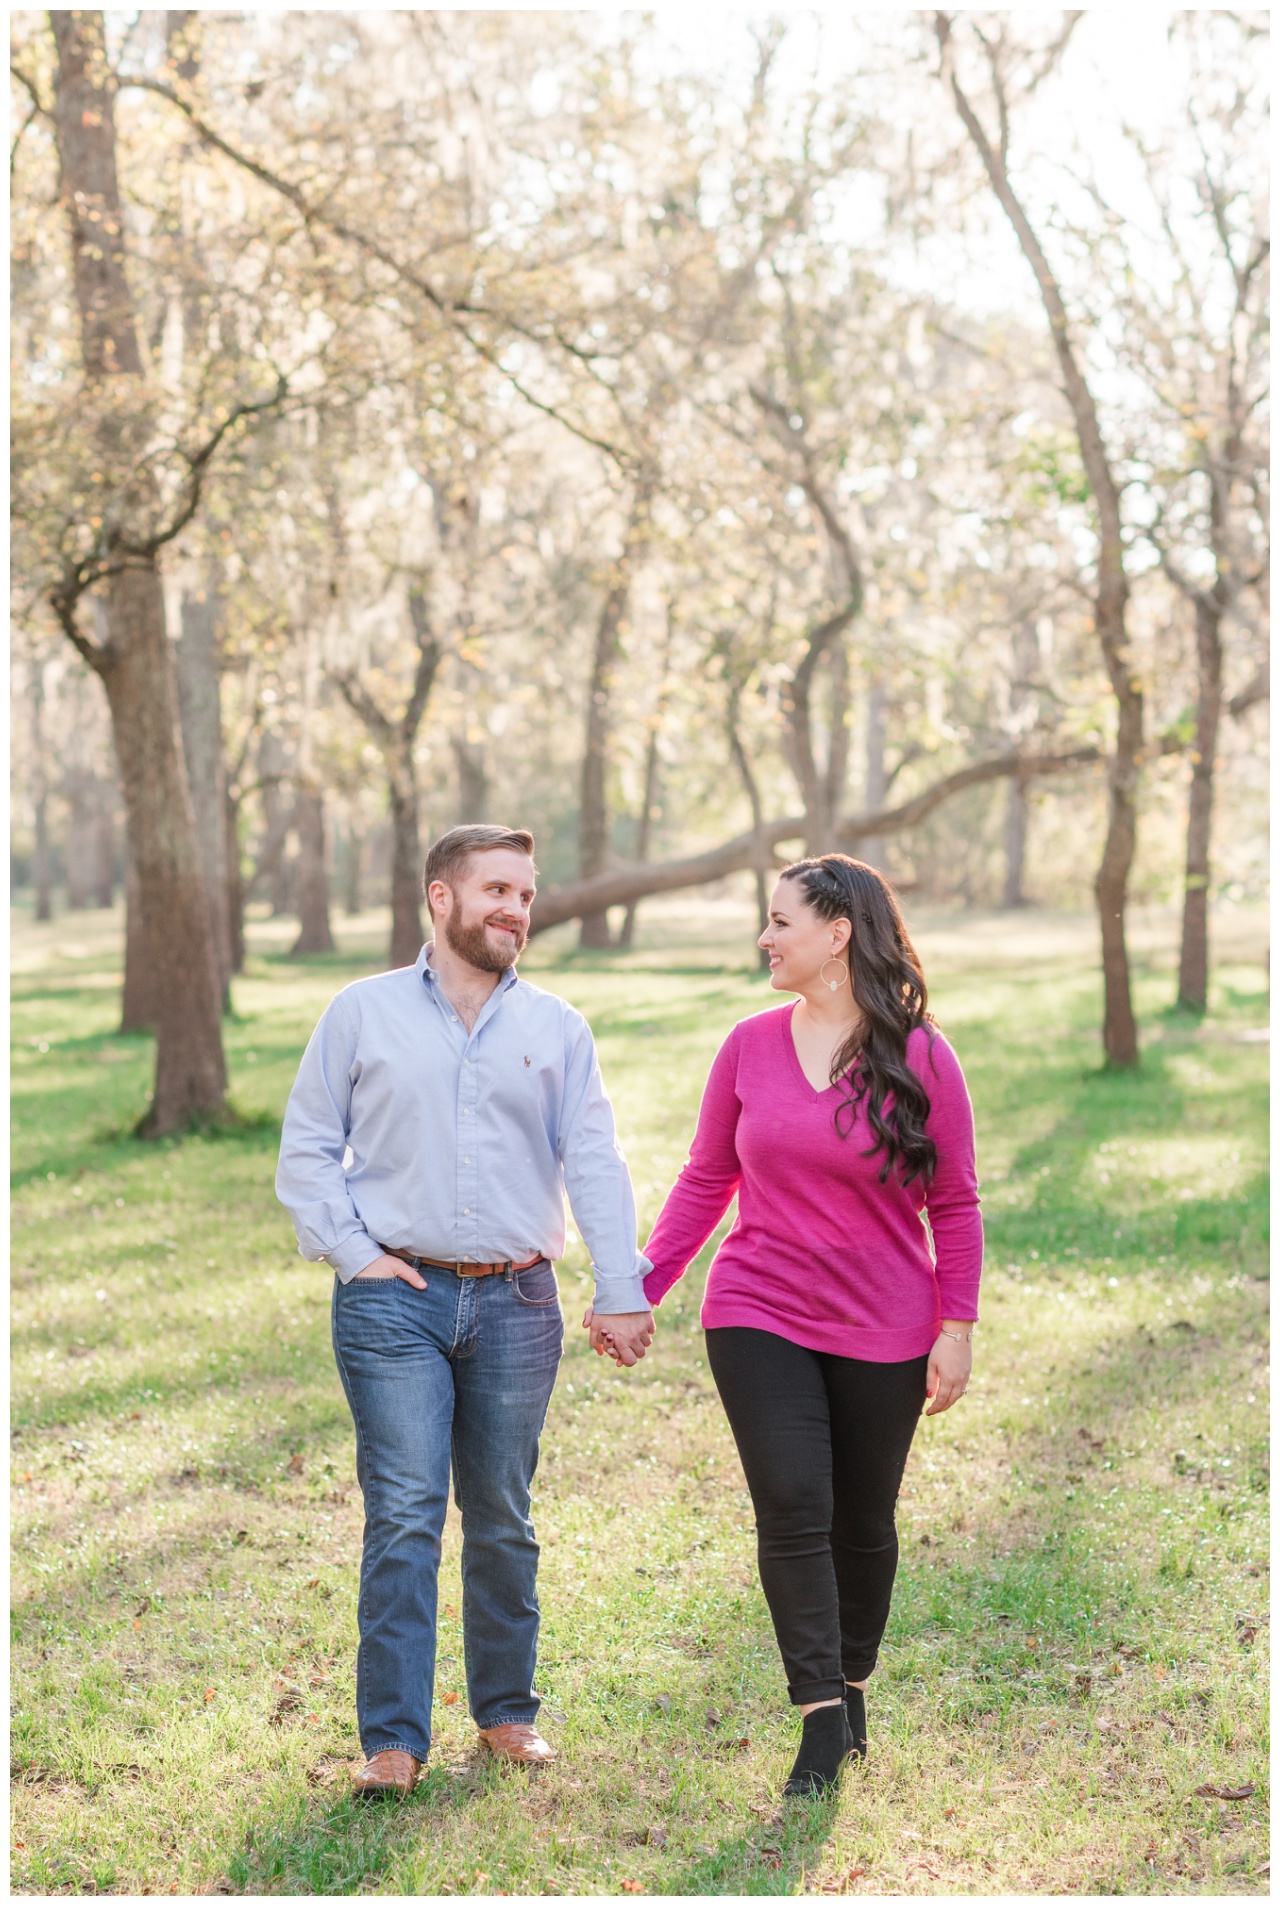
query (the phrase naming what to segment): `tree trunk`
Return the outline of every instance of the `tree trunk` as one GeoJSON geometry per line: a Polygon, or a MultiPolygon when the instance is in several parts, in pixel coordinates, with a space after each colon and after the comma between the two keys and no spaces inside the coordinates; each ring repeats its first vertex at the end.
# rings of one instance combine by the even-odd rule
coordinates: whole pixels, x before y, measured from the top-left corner
{"type": "MultiPolygon", "coordinates": [[[[159,567],[136,549],[106,583],[106,643],[92,644],[77,627],[78,590],[56,596],[62,628],[105,683],[111,714],[131,851],[135,864],[150,1013],[158,1037],[152,1106],[140,1129],[157,1136],[224,1108],[226,1075],[220,1032],[220,1000],[191,802],[178,740],[176,705],[159,567]]],[[[101,11],[54,11],[49,15],[57,52],[54,106],[60,197],[70,228],[86,401],[100,406],[102,442],[109,467],[118,461],[120,427],[107,388],[115,376],[141,375],[135,312],[124,266],[125,222],[117,180],[113,89],[101,11]]]]}
{"type": "MultiPolygon", "coordinates": [[[[882,677],[877,677],[871,682],[867,702],[865,740],[865,807],[868,812],[875,812],[885,804],[888,790],[885,756],[887,694],[882,677]]],[[[884,873],[888,871],[887,845],[883,837],[871,836],[860,842],[859,859],[884,873]]]]}
{"type": "Polygon", "coordinates": [[[329,920],[329,884],[325,861],[325,836],[322,792],[313,784],[303,783],[297,790],[294,819],[299,841],[298,897],[300,933],[292,948],[292,954],[328,952],[335,948],[329,920]]]}
{"type": "Polygon", "coordinates": [[[1214,772],[1222,698],[1221,610],[1210,595],[1200,593],[1195,601],[1198,677],[1197,720],[1188,811],[1185,886],[1177,1005],[1188,1011],[1203,1013],[1207,1005],[1208,965],[1208,905],[1214,772]]]}
{"type": "MultiPolygon", "coordinates": [[[[587,703],[587,715],[580,785],[579,848],[580,878],[585,879],[604,873],[610,859],[610,823],[607,794],[607,765],[610,730],[610,697],[634,566],[650,535],[649,511],[655,477],[647,467],[639,477],[624,543],[609,580],[597,625],[587,703]]],[[[581,918],[579,944],[584,948],[603,948],[610,945],[607,911],[581,918]]]]}
{"type": "Polygon", "coordinates": [[[429,607],[424,590],[414,585],[407,593],[407,608],[418,652],[413,684],[401,716],[393,721],[352,674],[333,671],[330,677],[379,747],[387,771],[392,838],[391,898],[392,924],[389,965],[392,969],[415,964],[423,943],[421,911],[423,864],[419,833],[418,796],[414,751],[419,730],[444,651],[431,629],[429,607]]]}
{"type": "Polygon", "coordinates": [[[392,923],[389,967],[394,969],[415,964],[424,941],[421,907],[423,860],[420,842],[416,785],[411,760],[392,781],[390,789],[390,809],[392,825],[392,864],[391,887],[392,923]]]}
{"type": "Polygon", "coordinates": [[[211,586],[200,592],[183,591],[181,607],[182,636],[174,645],[181,732],[185,763],[195,820],[200,865],[208,899],[220,998],[227,1009],[232,962],[227,887],[227,858],[225,798],[226,782],[217,663],[217,613],[215,592],[211,586]]]}
{"type": "Polygon", "coordinates": [[[92,859],[95,843],[96,778],[91,771],[77,768],[68,772],[64,779],[64,789],[69,811],[65,857],[67,906],[70,911],[83,911],[89,904],[93,875],[92,859]]]}
{"type": "Polygon", "coordinates": [[[227,784],[224,788],[224,825],[223,834],[226,857],[226,872],[227,918],[231,971],[233,975],[242,974],[245,963],[245,890],[241,858],[240,821],[241,797],[227,784]]]}
{"type": "Polygon", "coordinates": [[[47,811],[47,791],[41,774],[36,791],[34,805],[35,838],[34,843],[33,878],[35,897],[35,917],[38,922],[49,922],[52,918],[52,890],[47,811]]]}
{"type": "Polygon", "coordinates": [[[108,909],[113,905],[115,892],[115,818],[116,792],[111,780],[101,779],[98,784],[98,802],[94,818],[93,845],[93,878],[91,901],[97,907],[108,909]]]}
{"type": "Polygon", "coordinates": [[[484,743],[470,740],[460,731],[451,738],[456,763],[458,787],[458,825],[484,821],[489,807],[489,786],[484,743]]]}
{"type": "MultiPolygon", "coordinates": [[[[580,878],[587,879],[604,872],[609,858],[609,820],[606,779],[611,685],[619,647],[619,629],[629,593],[629,575],[624,556],[606,593],[597,625],[590,682],[580,791],[579,854],[580,878]]],[[[603,948],[611,944],[607,912],[582,917],[580,928],[580,945],[585,948],[603,948]]]]}
{"type": "Polygon", "coordinates": [[[212,953],[208,903],[198,857],[194,817],[178,742],[176,700],[169,661],[160,576],[154,566],[139,566],[119,572],[110,582],[107,612],[111,643],[99,663],[109,700],[121,773],[130,847],[136,873],[142,964],[148,990],[145,1015],[157,1032],[157,1063],[152,1105],[141,1129],[159,1136],[224,1107],[226,1074],[220,1035],[221,992],[212,953]]]}
{"type": "MultiPolygon", "coordinates": [[[[1121,577],[1111,593],[1100,591],[1095,608],[1095,619],[1117,702],[1116,740],[1108,766],[1108,830],[1094,889],[1099,912],[1104,988],[1103,1046],[1109,1066],[1128,1068],[1138,1063],[1137,1025],[1133,1010],[1125,921],[1127,886],[1136,847],[1136,799],[1143,734],[1143,698],[1135,678],[1130,676],[1124,615],[1127,586],[1121,577]]],[[[1113,573],[1120,554],[1118,545],[1112,565],[1113,573]]]]}
{"type": "Polygon", "coordinates": [[[285,849],[292,816],[282,788],[284,776],[284,749],[279,737],[268,730],[261,737],[258,757],[264,828],[251,883],[251,889],[265,883],[271,901],[273,917],[287,912],[288,882],[284,862],[285,849]]]}
{"type": "Polygon", "coordinates": [[[345,911],[348,917],[354,917],[361,912],[361,882],[364,838],[352,822],[344,832],[344,860],[343,879],[345,911]]]}
{"type": "MultiPolygon", "coordinates": [[[[573,882],[540,891],[534,904],[531,932],[537,934],[564,921],[653,894],[681,890],[723,879],[726,875],[758,865],[758,855],[802,836],[806,817],[795,815],[764,822],[716,847],[689,857],[642,866],[614,866],[588,883],[573,882]]],[[[943,803],[968,788],[1017,773],[1029,776],[1051,774],[1096,763],[1101,757],[1097,748],[1082,747],[1056,755],[1021,755],[1014,752],[976,762],[949,775],[894,808],[871,815],[845,816],[835,832],[842,851],[855,851],[863,837],[901,832],[922,822],[943,803]]]]}
{"type": "MultiPolygon", "coordinates": [[[[731,755],[739,771],[747,793],[752,815],[751,865],[755,889],[758,931],[757,938],[765,932],[769,917],[768,871],[771,846],[766,834],[762,805],[757,779],[741,738],[737,717],[739,689],[735,689],[731,698],[728,716],[728,731],[731,755]]],[[[769,971],[769,957],[765,949],[757,947],[758,962],[762,971],[769,971]]]]}
{"type": "Polygon", "coordinates": [[[1025,853],[1029,818],[1029,801],[1026,781],[1020,777],[1015,776],[1010,778],[1004,832],[1005,875],[1002,905],[1007,910],[1022,909],[1028,904],[1024,892],[1025,853]]]}
{"type": "Polygon", "coordinates": [[[33,880],[35,899],[35,917],[38,922],[46,922],[52,919],[52,875],[48,820],[48,784],[43,717],[44,691],[44,667],[37,657],[32,663],[31,686],[31,727],[33,775],[34,836],[33,880]]]}
{"type": "MultiPolygon", "coordinates": [[[[1138,1044],[1125,933],[1126,888],[1136,846],[1136,798],[1143,739],[1144,697],[1129,657],[1126,611],[1128,597],[1120,493],[1103,438],[1097,408],[1074,344],[1061,290],[1037,236],[1011,184],[1006,165],[1007,136],[992,144],[961,86],[951,50],[951,17],[940,11],[933,16],[945,72],[961,118],[981,158],[989,180],[1036,277],[1098,519],[1098,555],[1093,589],[1095,628],[1117,709],[1116,741],[1109,765],[1107,837],[1095,884],[1100,925],[1104,987],[1103,1043],[1108,1065],[1128,1068],[1138,1063],[1138,1044]]],[[[988,44],[988,65],[1006,135],[1008,111],[1002,68],[988,44]]]]}

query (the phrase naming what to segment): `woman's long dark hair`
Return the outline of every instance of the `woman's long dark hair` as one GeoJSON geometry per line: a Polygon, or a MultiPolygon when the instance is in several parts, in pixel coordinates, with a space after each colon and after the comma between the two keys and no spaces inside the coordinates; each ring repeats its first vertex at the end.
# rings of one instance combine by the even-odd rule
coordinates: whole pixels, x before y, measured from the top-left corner
{"type": "Polygon", "coordinates": [[[923,973],[889,885],[877,870],[842,853],[793,862],[780,877],[798,882],[810,907],[824,919],[849,919],[852,933],[847,947],[853,998],[862,1015],[862,1024],[833,1056],[830,1079],[847,1093],[835,1113],[836,1131],[847,1138],[863,1103],[875,1141],[863,1156],[885,1153],[878,1180],[883,1184],[898,1165],[904,1186],[920,1175],[929,1180],[936,1166],[936,1147],[924,1129],[931,1099],[905,1057],[908,1037],[918,1027],[932,1028],[923,973]],[[894,1103],[886,1118],[883,1105],[890,1092],[894,1103]]]}

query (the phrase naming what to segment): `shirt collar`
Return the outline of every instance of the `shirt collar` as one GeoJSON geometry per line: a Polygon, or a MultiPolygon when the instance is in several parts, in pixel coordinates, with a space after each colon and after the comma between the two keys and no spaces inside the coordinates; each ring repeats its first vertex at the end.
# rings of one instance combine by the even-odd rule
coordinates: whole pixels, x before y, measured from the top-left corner
{"type": "MultiPolygon", "coordinates": [[[[431,964],[429,957],[434,947],[434,940],[422,946],[415,965],[420,977],[431,986],[439,986],[439,974],[431,964]]],[[[519,974],[514,964],[503,975],[496,991],[508,990],[518,982],[519,974]]]]}

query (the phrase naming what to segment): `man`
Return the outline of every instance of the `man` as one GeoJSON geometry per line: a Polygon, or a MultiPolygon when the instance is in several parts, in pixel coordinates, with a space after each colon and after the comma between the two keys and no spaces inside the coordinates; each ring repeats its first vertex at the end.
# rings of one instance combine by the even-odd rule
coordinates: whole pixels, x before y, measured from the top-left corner
{"type": "Polygon", "coordinates": [[[527,940],[536,880],[530,833],[477,824],[453,829],[436,841],[425,862],[424,891],[437,935],[412,966],[356,982],[334,997],[309,1041],[285,1115],[277,1183],[306,1257],[334,1265],[333,1344],[356,1432],[357,1468],[366,1514],[358,1611],[357,1705],[364,1764],[352,1770],[357,1794],[409,1793],[429,1750],[436,1639],[437,1578],[451,1469],[462,1518],[463,1625],[470,1710],[489,1749],[503,1759],[535,1764],[555,1757],[535,1725],[540,1703],[533,1686],[539,1618],[530,1489],[564,1336],[552,1260],[564,1250],[564,1189],[595,1266],[595,1325],[628,1367],[644,1354],[655,1329],[641,1283],[649,1264],[637,1251],[633,1193],[586,1021],[562,1000],[519,979],[514,965],[527,940]]]}

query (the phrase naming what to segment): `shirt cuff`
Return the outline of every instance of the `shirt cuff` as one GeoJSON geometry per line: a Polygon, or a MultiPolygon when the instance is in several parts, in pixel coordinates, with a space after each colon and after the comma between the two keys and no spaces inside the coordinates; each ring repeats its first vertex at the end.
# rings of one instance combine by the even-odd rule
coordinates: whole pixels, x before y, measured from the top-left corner
{"type": "Polygon", "coordinates": [[[605,1275],[596,1267],[592,1307],[595,1312],[612,1315],[647,1311],[651,1308],[644,1291],[644,1277],[652,1268],[648,1260],[637,1252],[635,1268],[630,1275],[605,1275]]]}
{"type": "Polygon", "coordinates": [[[339,1245],[324,1255],[343,1284],[349,1283],[361,1271],[384,1254],[379,1246],[366,1232],[359,1232],[351,1235],[339,1245]]]}

